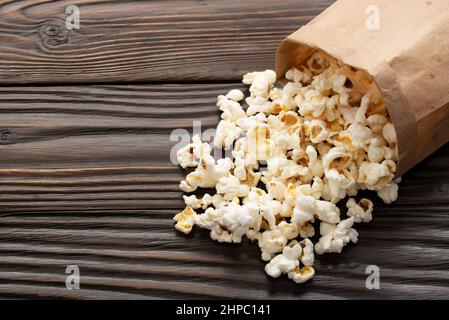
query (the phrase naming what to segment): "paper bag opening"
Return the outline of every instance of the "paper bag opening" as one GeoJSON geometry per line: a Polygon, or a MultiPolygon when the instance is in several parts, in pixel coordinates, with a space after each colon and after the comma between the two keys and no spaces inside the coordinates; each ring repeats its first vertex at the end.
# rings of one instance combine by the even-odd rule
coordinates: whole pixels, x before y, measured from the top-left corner
{"type": "Polygon", "coordinates": [[[399,159],[396,175],[398,177],[436,150],[449,141],[449,7],[444,0],[434,0],[431,5],[423,1],[415,0],[405,0],[389,1],[339,0],[308,24],[286,38],[279,46],[276,57],[276,73],[280,80],[287,70],[302,63],[316,51],[320,50],[351,67],[367,72],[377,85],[383,97],[397,134],[399,159]],[[379,29],[372,30],[366,27],[366,10],[370,5],[378,8],[380,23],[379,29]]]}

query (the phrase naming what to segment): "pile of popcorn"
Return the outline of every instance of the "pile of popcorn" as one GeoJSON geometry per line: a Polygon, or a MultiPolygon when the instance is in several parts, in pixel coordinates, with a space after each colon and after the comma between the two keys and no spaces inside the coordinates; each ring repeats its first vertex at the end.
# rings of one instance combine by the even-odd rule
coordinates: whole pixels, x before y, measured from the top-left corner
{"type": "Polygon", "coordinates": [[[372,218],[373,202],[365,198],[354,200],[359,190],[373,190],[386,204],[396,201],[399,179],[394,179],[398,159],[396,135],[385,105],[377,86],[367,73],[343,64],[322,52],[317,51],[304,64],[294,67],[285,74],[286,84],[281,88],[275,86],[276,74],[270,70],[246,74],[242,81],[249,86],[250,96],[245,99],[246,105],[242,107],[244,95],[240,90],[231,90],[226,96],[219,96],[217,106],[222,112],[213,143],[215,147],[231,156],[216,160],[211,154],[213,150],[210,144],[201,141],[199,136],[193,136],[193,142],[177,151],[177,159],[182,168],[195,168],[179,185],[185,193],[193,193],[199,188],[214,189],[214,194],[184,196],[186,208],[174,217],[176,230],[189,234],[195,225],[210,230],[210,237],[218,242],[240,243],[245,236],[260,247],[262,260],[267,261],[264,271],[273,278],[285,274],[296,283],[303,283],[314,276],[314,254],[339,253],[350,242],[356,243],[359,236],[353,224],[370,222],[372,218]],[[347,197],[345,218],[336,204],[347,197]],[[315,227],[319,228],[319,240],[314,243],[310,240],[316,233],[315,227]]]}

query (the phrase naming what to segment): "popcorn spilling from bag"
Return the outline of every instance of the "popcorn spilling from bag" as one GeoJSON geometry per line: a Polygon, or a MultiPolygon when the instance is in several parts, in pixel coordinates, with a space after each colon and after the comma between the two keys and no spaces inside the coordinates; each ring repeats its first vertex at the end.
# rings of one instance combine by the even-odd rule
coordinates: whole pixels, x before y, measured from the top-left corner
{"type": "Polygon", "coordinates": [[[215,189],[215,195],[206,194],[200,198],[194,195],[184,197],[186,208],[174,217],[176,230],[188,234],[195,225],[210,230],[211,238],[219,242],[240,243],[245,236],[260,247],[262,260],[267,261],[265,272],[275,278],[285,274],[296,283],[302,283],[314,277],[314,254],[340,253],[347,244],[359,241],[355,224],[371,222],[373,213],[373,203],[367,198],[355,199],[359,190],[373,190],[386,204],[396,200],[399,180],[394,179],[398,159],[396,133],[378,88],[367,74],[345,65],[321,52],[315,52],[304,65],[294,67],[285,74],[287,83],[281,88],[275,86],[276,74],[270,70],[246,74],[242,81],[249,86],[250,96],[245,99],[247,107],[241,106],[245,95],[239,90],[232,90],[226,95],[219,96],[217,106],[222,112],[213,143],[216,148],[228,150],[232,158],[215,159],[210,145],[201,141],[199,136],[193,136],[193,142],[176,152],[180,167],[194,169],[179,186],[187,194],[201,188],[215,189]],[[347,197],[347,213],[342,213],[336,204],[347,197]],[[317,232],[320,236],[314,245],[311,240],[317,232]]]}

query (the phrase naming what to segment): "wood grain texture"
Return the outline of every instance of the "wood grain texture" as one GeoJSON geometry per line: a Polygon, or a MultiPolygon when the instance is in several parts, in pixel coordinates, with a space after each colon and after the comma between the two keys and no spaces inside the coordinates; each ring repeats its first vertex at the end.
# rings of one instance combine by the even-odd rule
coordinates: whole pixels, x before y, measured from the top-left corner
{"type": "Polygon", "coordinates": [[[26,0],[22,1],[0,1],[0,83],[69,83],[141,81],[164,82],[239,80],[241,74],[262,67],[273,68],[275,49],[281,40],[307,22],[331,4],[334,0],[285,0],[281,1],[239,0],[216,0],[212,1],[196,0],[179,1],[167,0],[146,1],[80,0],[75,2],[80,9],[80,30],[65,28],[66,7],[75,3],[71,1],[26,0]]]}
{"type": "Polygon", "coordinates": [[[177,128],[191,129],[193,120],[201,121],[203,129],[215,126],[219,118],[215,104],[216,96],[233,88],[243,88],[239,83],[224,84],[186,84],[94,86],[0,87],[0,155],[0,297],[5,298],[149,299],[180,298],[355,299],[406,298],[416,299],[449,298],[449,145],[445,147],[403,177],[398,202],[388,206],[376,200],[373,223],[359,226],[359,244],[347,246],[342,255],[329,255],[317,258],[315,279],[307,284],[296,285],[284,277],[272,279],[265,275],[257,246],[246,242],[241,245],[226,245],[213,243],[205,230],[196,230],[188,237],[174,231],[172,217],[183,205],[177,185],[185,172],[170,162],[170,150],[178,141],[170,141],[170,133],[177,128]],[[81,291],[65,290],[65,267],[71,264],[79,265],[81,272],[81,291]],[[381,268],[381,290],[365,289],[366,266],[374,264],[381,268]]]}
{"type": "Polygon", "coordinates": [[[358,299],[400,298],[431,299],[449,298],[449,144],[403,177],[398,202],[389,206],[376,201],[373,222],[359,227],[359,244],[345,247],[344,254],[321,256],[316,263],[317,276],[310,282],[299,287],[286,278],[272,279],[265,275],[257,246],[246,242],[241,245],[215,244],[204,230],[195,230],[189,237],[180,234],[173,229],[172,216],[184,206],[177,186],[185,173],[170,161],[170,152],[179,140],[170,136],[174,128],[191,130],[193,121],[200,121],[203,130],[215,126],[219,118],[215,104],[216,96],[234,88],[241,88],[240,79],[244,72],[273,67],[275,48],[280,40],[319,13],[333,1],[327,0],[238,1],[234,0],[139,1],[81,0],[76,3],[81,9],[81,29],[70,31],[64,28],[65,9],[72,1],[0,1],[0,180],[0,298],[147,299],[183,298],[358,299]],[[365,267],[373,264],[381,268],[381,289],[372,291],[365,289],[365,267]],[[65,288],[66,265],[77,264],[81,272],[81,290],[70,291],[65,288]],[[127,85],[123,82],[150,82],[154,84],[127,85]],[[99,85],[108,81],[117,85],[99,85]]]}
{"type": "Polygon", "coordinates": [[[203,129],[216,126],[219,116],[215,103],[217,95],[241,84],[215,85],[194,84],[190,85],[136,86],[109,86],[28,88],[24,89],[0,88],[0,107],[1,117],[8,126],[0,130],[4,136],[0,146],[2,153],[0,199],[5,200],[0,203],[0,210],[24,210],[33,211],[88,209],[97,210],[139,209],[163,207],[178,208],[183,202],[177,186],[183,174],[170,160],[171,149],[178,143],[178,137],[169,138],[172,130],[191,128],[194,121],[200,121],[203,129]],[[167,203],[167,196],[172,200],[167,203]]]}

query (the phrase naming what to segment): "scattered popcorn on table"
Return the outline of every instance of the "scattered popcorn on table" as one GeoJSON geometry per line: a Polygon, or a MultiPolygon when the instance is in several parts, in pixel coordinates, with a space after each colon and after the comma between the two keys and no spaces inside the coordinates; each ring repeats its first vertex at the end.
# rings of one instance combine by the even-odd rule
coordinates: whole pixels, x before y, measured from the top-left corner
{"type": "Polygon", "coordinates": [[[272,259],[270,261],[265,267],[265,270],[268,275],[275,278],[280,276],[281,274],[290,272],[299,266],[300,261],[299,260],[301,256],[302,252],[302,246],[296,240],[292,240],[288,245],[283,248],[282,254],[279,254],[272,259]]]}
{"type": "Polygon", "coordinates": [[[331,224],[326,222],[320,222],[320,233],[322,237],[319,240],[315,245],[315,252],[320,255],[327,252],[332,253],[341,253],[342,249],[346,245],[350,242],[356,243],[358,240],[358,234],[356,230],[352,228],[354,222],[354,218],[352,217],[335,224],[331,224]]]}
{"type": "Polygon", "coordinates": [[[347,215],[354,218],[354,222],[358,223],[363,222],[370,222],[372,219],[373,204],[371,200],[363,198],[357,203],[353,198],[350,198],[347,203],[346,205],[348,209],[347,215]]]}
{"type": "Polygon", "coordinates": [[[192,142],[177,152],[177,160],[182,168],[194,168],[180,184],[182,191],[189,193],[201,188],[215,189],[215,194],[184,196],[186,208],[174,218],[177,230],[186,234],[190,233],[194,225],[210,230],[211,238],[219,242],[240,243],[244,236],[259,245],[262,260],[267,261],[265,272],[275,278],[285,274],[296,283],[304,283],[314,276],[314,254],[340,253],[345,245],[358,242],[358,234],[353,223],[371,222],[373,213],[373,202],[367,198],[355,199],[359,190],[375,191],[386,204],[397,200],[399,178],[394,180],[398,158],[396,133],[379,90],[367,74],[349,67],[321,52],[316,52],[306,62],[287,71],[285,77],[287,83],[282,87],[275,86],[276,74],[270,70],[246,74],[242,81],[250,87],[247,99],[242,91],[236,89],[218,97],[217,105],[222,114],[213,143],[215,147],[231,151],[233,158],[213,159],[211,145],[202,142],[199,136],[194,136],[192,142]],[[347,197],[347,220],[340,213],[337,203],[347,197]],[[320,239],[315,239],[317,225],[320,239]]]}

